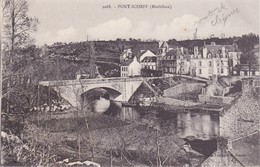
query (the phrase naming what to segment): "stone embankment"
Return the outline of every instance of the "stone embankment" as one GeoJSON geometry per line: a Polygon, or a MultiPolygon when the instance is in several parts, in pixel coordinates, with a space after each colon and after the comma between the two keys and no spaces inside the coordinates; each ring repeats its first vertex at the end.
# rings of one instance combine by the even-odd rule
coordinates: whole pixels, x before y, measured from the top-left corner
{"type": "Polygon", "coordinates": [[[228,109],[227,110],[221,118],[220,116],[220,122],[221,130],[220,128],[221,135],[227,137],[231,139],[237,139],[235,138],[246,136],[251,133],[260,129],[260,114],[259,116],[260,106],[259,99],[255,96],[254,95],[253,90],[253,86],[248,83],[244,83],[243,85],[243,89],[241,97],[228,109]]]}

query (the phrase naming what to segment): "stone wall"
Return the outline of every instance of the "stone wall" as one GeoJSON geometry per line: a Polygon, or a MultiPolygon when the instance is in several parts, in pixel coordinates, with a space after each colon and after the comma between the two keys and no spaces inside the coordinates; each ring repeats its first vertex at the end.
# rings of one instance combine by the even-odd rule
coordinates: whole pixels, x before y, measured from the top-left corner
{"type": "Polygon", "coordinates": [[[199,98],[199,102],[203,103],[218,104],[231,104],[231,103],[234,99],[234,97],[217,96],[212,96],[200,95],[198,96],[199,98]]]}
{"type": "Polygon", "coordinates": [[[253,94],[253,87],[249,84],[244,82],[243,85],[243,89],[242,96],[232,105],[233,106],[226,111],[225,111],[224,115],[220,117],[220,132],[221,136],[226,137],[227,137],[232,140],[237,138],[246,136],[260,129],[260,117],[259,113],[260,109],[260,104],[258,100],[253,94]]]}
{"type": "Polygon", "coordinates": [[[182,83],[180,84],[175,86],[171,88],[164,90],[163,95],[167,97],[175,97],[183,93],[196,92],[201,92],[202,88],[204,85],[205,84],[197,83],[182,83]]]}

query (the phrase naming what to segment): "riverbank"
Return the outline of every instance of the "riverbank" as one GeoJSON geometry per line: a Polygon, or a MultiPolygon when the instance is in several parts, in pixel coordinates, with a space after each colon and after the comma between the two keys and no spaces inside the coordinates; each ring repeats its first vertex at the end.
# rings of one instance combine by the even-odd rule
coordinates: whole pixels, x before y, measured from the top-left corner
{"type": "Polygon", "coordinates": [[[155,104],[155,106],[163,106],[164,109],[169,110],[176,110],[181,109],[196,110],[211,111],[222,112],[223,110],[223,106],[210,104],[206,104],[198,103],[190,101],[183,101],[176,99],[165,97],[159,97],[158,99],[158,103],[155,104]]]}

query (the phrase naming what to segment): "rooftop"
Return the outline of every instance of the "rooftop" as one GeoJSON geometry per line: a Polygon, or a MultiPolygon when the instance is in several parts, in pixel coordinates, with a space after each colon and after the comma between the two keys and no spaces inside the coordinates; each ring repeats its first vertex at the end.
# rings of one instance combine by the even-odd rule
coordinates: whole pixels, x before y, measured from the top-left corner
{"type": "MultiPolygon", "coordinates": [[[[247,64],[239,64],[241,65],[236,65],[234,68],[234,70],[247,71],[249,71],[249,65],[247,64]]],[[[251,71],[260,71],[260,65],[256,64],[252,64],[254,65],[251,65],[251,71]]]]}
{"type": "Polygon", "coordinates": [[[222,53],[222,47],[224,46],[227,52],[232,52],[236,51],[236,48],[232,45],[205,45],[205,47],[209,50],[207,51],[213,55],[220,54],[222,53]]]}
{"type": "Polygon", "coordinates": [[[140,62],[156,62],[157,61],[157,57],[146,57],[140,62]]]}
{"type": "Polygon", "coordinates": [[[121,63],[121,66],[128,66],[132,63],[133,59],[128,59],[124,61],[121,63]]]}
{"type": "Polygon", "coordinates": [[[259,152],[260,145],[259,144],[260,135],[259,131],[256,131],[256,132],[247,136],[236,140],[232,142],[232,146],[233,150],[231,151],[242,164],[246,166],[258,166],[260,165],[259,152]]]}

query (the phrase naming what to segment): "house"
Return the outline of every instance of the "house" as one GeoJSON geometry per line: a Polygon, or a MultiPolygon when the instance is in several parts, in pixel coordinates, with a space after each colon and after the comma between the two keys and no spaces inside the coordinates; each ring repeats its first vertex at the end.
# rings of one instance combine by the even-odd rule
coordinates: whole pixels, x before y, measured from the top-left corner
{"type": "Polygon", "coordinates": [[[168,52],[167,52],[165,56],[162,57],[161,64],[163,73],[173,73],[171,74],[175,73],[176,75],[177,69],[177,57],[181,55],[180,54],[179,50],[172,50],[168,52]]]}
{"type": "Polygon", "coordinates": [[[238,64],[239,64],[241,52],[239,52],[235,45],[218,45],[217,46],[215,42],[213,42],[209,45],[205,45],[201,48],[200,48],[196,46],[194,48],[194,52],[191,58],[190,65],[191,63],[190,73],[200,77],[206,78],[210,78],[214,75],[225,76],[229,76],[227,75],[232,74],[233,68],[238,64]]]}
{"type": "Polygon", "coordinates": [[[156,56],[154,57],[145,57],[141,62],[142,69],[141,71],[141,75],[145,77],[150,77],[157,76],[157,77],[162,75],[161,71],[158,70],[157,65],[157,58],[156,56]]]}
{"type": "Polygon", "coordinates": [[[142,76],[150,77],[155,76],[161,76],[162,74],[160,70],[159,72],[158,65],[158,56],[153,53],[152,51],[148,50],[142,50],[137,56],[138,59],[141,64],[142,68],[141,73],[142,76]]]}
{"type": "Polygon", "coordinates": [[[256,64],[251,65],[247,64],[238,64],[240,65],[236,65],[233,69],[233,73],[234,75],[243,76],[260,76],[260,65],[256,64]]]}
{"type": "Polygon", "coordinates": [[[123,53],[120,55],[120,63],[122,63],[127,59],[133,59],[133,54],[131,48],[127,48],[129,49],[124,49],[123,53]]]}
{"type": "Polygon", "coordinates": [[[231,87],[232,86],[230,86],[222,80],[220,79],[215,75],[214,75],[212,80],[210,80],[202,89],[202,93],[197,97],[199,97],[199,101],[203,103],[210,103],[215,104],[230,103],[233,99],[233,97],[227,97],[224,95],[228,94],[231,87]]]}
{"type": "Polygon", "coordinates": [[[181,54],[182,53],[179,57],[179,59],[177,59],[177,70],[176,68],[177,74],[189,74],[190,72],[190,65],[191,67],[190,61],[191,55],[185,54],[184,55],[183,50],[181,50],[181,54]]]}
{"type": "Polygon", "coordinates": [[[144,60],[143,58],[141,62],[140,60],[141,66],[142,64],[142,69],[147,69],[156,70],[157,68],[157,57],[155,56],[151,57],[153,56],[148,56],[150,57],[145,57],[144,60]]]}
{"type": "Polygon", "coordinates": [[[183,48],[175,48],[166,53],[166,54],[161,60],[162,69],[163,73],[181,74],[187,74],[189,73],[190,65],[190,56],[185,54],[183,48]]]}
{"type": "Polygon", "coordinates": [[[141,70],[142,66],[141,65],[137,59],[137,58],[135,55],[133,59],[127,59],[121,63],[121,77],[127,77],[140,76],[141,74],[141,70]]]}
{"type": "Polygon", "coordinates": [[[159,42],[158,56],[159,55],[164,56],[170,49],[168,43],[165,41],[161,42],[159,42]]]}

